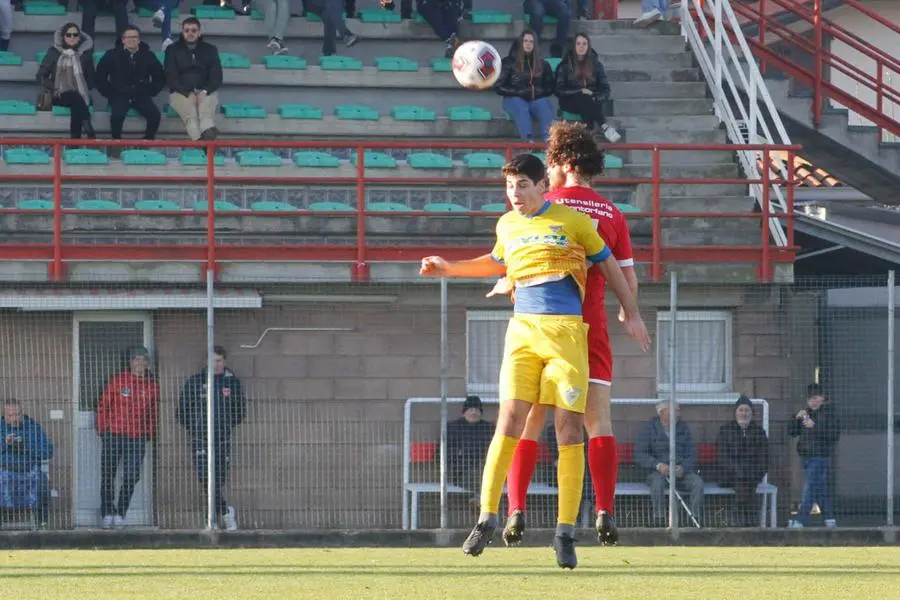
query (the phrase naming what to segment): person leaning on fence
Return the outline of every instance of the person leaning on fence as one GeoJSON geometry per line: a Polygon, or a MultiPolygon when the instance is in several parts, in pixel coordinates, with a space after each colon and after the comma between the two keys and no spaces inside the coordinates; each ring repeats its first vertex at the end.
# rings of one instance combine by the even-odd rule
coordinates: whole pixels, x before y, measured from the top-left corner
{"type": "Polygon", "coordinates": [[[670,418],[668,401],[661,401],[656,407],[658,416],[647,423],[638,436],[635,445],[635,463],[647,471],[647,483],[650,488],[653,514],[653,526],[664,527],[666,523],[667,503],[665,499],[666,488],[673,475],[676,482],[676,489],[686,491],[689,496],[687,505],[698,523],[702,523],[702,507],[704,495],[704,481],[697,473],[698,457],[689,426],[678,417],[679,409],[676,405],[676,437],[675,474],[670,473],[669,432],[670,418]]]}
{"type": "Polygon", "coordinates": [[[181,37],[165,49],[165,61],[166,84],[170,91],[170,104],[184,123],[188,136],[193,140],[214,140],[218,134],[215,121],[215,117],[218,106],[218,91],[223,81],[221,60],[216,46],[204,40],[201,31],[200,21],[194,17],[187,17],[181,24],[181,37]]]}
{"type": "Polygon", "coordinates": [[[41,471],[41,463],[53,457],[54,448],[43,428],[38,422],[23,413],[20,403],[14,399],[4,401],[3,413],[0,419],[0,509],[33,508],[35,520],[40,528],[46,527],[50,499],[48,477],[41,471]]]}
{"type": "Polygon", "coordinates": [[[722,425],[716,438],[717,466],[720,472],[719,485],[734,488],[736,497],[737,527],[753,527],[759,524],[759,500],[756,493],[756,488],[768,470],[768,438],[763,428],[753,420],[753,405],[747,396],[741,395],[735,404],[734,419],[722,425]]]}
{"type": "Polygon", "coordinates": [[[810,384],[807,389],[807,407],[797,412],[789,425],[788,432],[791,437],[798,437],[797,451],[803,461],[804,483],[801,504],[797,518],[788,525],[793,528],[802,528],[809,524],[809,514],[814,503],[819,503],[826,527],[832,528],[837,526],[832,510],[830,484],[831,462],[840,434],[841,425],[838,417],[826,401],[826,395],[819,384],[810,384]]]}
{"type": "MultiPolygon", "coordinates": [[[[244,421],[246,413],[246,400],[240,381],[226,365],[227,350],[217,345],[214,349],[214,368],[212,402],[213,406],[213,429],[215,468],[213,486],[217,513],[221,517],[227,531],[234,531],[238,528],[235,508],[226,502],[223,492],[231,462],[231,439],[234,428],[244,421]]],[[[186,380],[182,390],[176,417],[189,433],[195,468],[198,478],[205,489],[207,485],[207,368],[186,380]]]]}
{"type": "Polygon", "coordinates": [[[495,424],[483,419],[483,407],[481,399],[475,395],[469,395],[462,406],[462,417],[449,423],[447,427],[447,463],[450,482],[463,488],[471,493],[470,504],[479,505],[480,484],[484,460],[493,435],[495,424]]]}

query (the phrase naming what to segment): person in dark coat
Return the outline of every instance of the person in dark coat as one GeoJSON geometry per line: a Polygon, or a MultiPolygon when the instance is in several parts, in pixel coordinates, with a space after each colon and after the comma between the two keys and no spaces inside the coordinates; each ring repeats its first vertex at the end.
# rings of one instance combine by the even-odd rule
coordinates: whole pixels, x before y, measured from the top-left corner
{"type": "Polygon", "coordinates": [[[219,103],[218,92],[222,85],[223,77],[221,60],[216,46],[206,41],[201,34],[201,25],[196,17],[187,17],[182,21],[181,36],[165,50],[165,61],[166,85],[170,91],[170,104],[185,124],[186,131],[191,140],[214,140],[218,134],[215,118],[219,103]]]}
{"type": "Polygon", "coordinates": [[[554,118],[554,111],[550,98],[553,94],[555,82],[553,70],[549,63],[543,59],[539,51],[535,34],[527,29],[512,46],[508,55],[503,59],[501,72],[494,90],[503,98],[502,107],[514,120],[521,139],[530,141],[535,138],[533,120],[537,120],[539,128],[538,140],[545,141],[554,118]]]}
{"type": "Polygon", "coordinates": [[[111,135],[113,139],[121,139],[124,120],[129,109],[133,108],[146,119],[144,139],[151,140],[155,138],[162,115],[152,99],[165,87],[165,74],[161,64],[147,44],[141,41],[138,27],[128,26],[122,34],[122,45],[106,52],[97,67],[96,78],[97,90],[109,100],[110,112],[111,135]]]}
{"type": "Polygon", "coordinates": [[[49,48],[37,71],[36,79],[41,85],[43,89],[51,93],[53,105],[70,108],[70,138],[79,139],[83,133],[92,139],[96,137],[91,121],[90,108],[92,102],[90,90],[94,87],[95,73],[92,52],[94,46],[92,38],[81,31],[75,23],[67,23],[54,33],[53,45],[49,48]]]}
{"type": "Polygon", "coordinates": [[[766,433],[758,423],[753,420],[753,408],[748,396],[741,395],[735,405],[734,419],[721,427],[716,438],[717,464],[720,474],[719,485],[734,488],[736,496],[737,526],[752,527],[759,524],[759,501],[756,494],[756,488],[768,470],[768,439],[766,433]]]}
{"type": "Polygon", "coordinates": [[[481,477],[483,463],[494,432],[494,423],[482,419],[483,411],[482,401],[478,396],[469,395],[463,404],[461,417],[447,424],[447,459],[448,481],[465,489],[472,493],[471,501],[477,503],[479,498],[481,477]]]}
{"type": "Polygon", "coordinates": [[[607,123],[603,111],[603,103],[609,99],[611,91],[604,68],[596,53],[591,47],[588,37],[583,34],[576,34],[570,49],[563,58],[557,69],[555,90],[561,110],[579,115],[589,129],[603,135],[607,141],[614,143],[621,139],[621,135],[607,123]]]}
{"type": "Polygon", "coordinates": [[[818,503],[827,527],[832,528],[836,526],[832,508],[830,485],[831,461],[840,436],[841,425],[839,418],[828,405],[825,394],[820,385],[812,384],[807,387],[807,407],[797,412],[789,425],[789,436],[798,438],[797,451],[803,461],[804,483],[801,505],[796,519],[790,526],[798,529],[808,525],[810,512],[814,503],[818,503]]]}

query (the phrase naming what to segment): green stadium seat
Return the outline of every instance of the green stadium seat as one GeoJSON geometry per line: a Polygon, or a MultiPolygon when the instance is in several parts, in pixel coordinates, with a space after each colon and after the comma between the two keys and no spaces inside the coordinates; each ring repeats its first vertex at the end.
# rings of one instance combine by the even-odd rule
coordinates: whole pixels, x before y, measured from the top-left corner
{"type": "Polygon", "coordinates": [[[165,211],[169,212],[182,211],[182,206],[175,202],[166,200],[141,200],[134,203],[134,209],[138,211],[165,211]]]}
{"type": "Polygon", "coordinates": [[[53,210],[53,202],[49,200],[37,199],[27,199],[17,202],[16,208],[20,210],[53,210]]]}
{"type": "Polygon", "coordinates": [[[310,105],[302,104],[284,104],[278,106],[278,113],[281,119],[294,119],[323,120],[323,114],[321,109],[310,105]]]}
{"type": "Polygon", "coordinates": [[[18,66],[22,65],[24,61],[22,57],[17,54],[13,52],[7,51],[0,51],[0,66],[18,66]]]}
{"type": "Polygon", "coordinates": [[[469,212],[469,209],[464,206],[454,203],[444,202],[446,203],[429,203],[424,206],[424,212],[441,213],[460,213],[469,212]]]}
{"type": "Polygon", "coordinates": [[[452,72],[452,60],[447,58],[434,58],[431,62],[432,70],[435,72],[444,72],[448,73],[452,72]]]}
{"type": "Polygon", "coordinates": [[[262,150],[248,150],[236,153],[236,161],[239,166],[246,167],[275,167],[282,166],[282,159],[276,154],[270,151],[262,150]]]}
{"type": "MultiPolygon", "coordinates": [[[[391,156],[385,153],[365,150],[364,161],[365,168],[397,168],[397,161],[391,156]]],[[[350,161],[355,167],[358,163],[358,153],[354,152],[351,156],[350,161]]]]}
{"type": "Polygon", "coordinates": [[[4,151],[4,159],[7,164],[27,164],[36,165],[49,164],[51,161],[51,155],[45,151],[34,148],[11,148],[4,151]]]}
{"type": "Polygon", "coordinates": [[[251,65],[251,61],[246,57],[236,53],[224,52],[220,54],[220,58],[223,69],[249,69],[251,65]]]}
{"type": "Polygon", "coordinates": [[[445,155],[426,152],[412,152],[407,157],[407,164],[413,168],[422,169],[449,169],[453,168],[453,161],[445,155]]]}
{"type": "Polygon", "coordinates": [[[546,58],[545,60],[549,63],[553,70],[556,71],[562,59],[560,58],[546,58]]]}
{"type": "Polygon", "coordinates": [[[513,15],[510,13],[499,11],[477,10],[471,12],[471,22],[474,24],[513,24],[513,15]]]}
{"type": "Polygon", "coordinates": [[[502,213],[507,212],[508,209],[506,203],[489,203],[481,206],[480,211],[485,212],[498,213],[502,213]]]}
{"type": "Polygon", "coordinates": [[[20,100],[0,100],[0,114],[7,115],[15,115],[19,116],[36,115],[37,109],[35,105],[29,102],[20,100]]]}
{"type": "Polygon", "coordinates": [[[402,19],[399,11],[387,11],[379,7],[367,7],[358,10],[358,17],[361,22],[366,23],[401,23],[402,19]]]}
{"type": "MultiPolygon", "coordinates": [[[[61,106],[53,105],[51,112],[54,116],[70,116],[71,112],[70,108],[65,106],[61,106]]],[[[94,106],[90,106],[89,111],[92,115],[94,112],[94,106]]]]}
{"type": "Polygon", "coordinates": [[[417,72],[419,69],[419,63],[413,60],[402,57],[377,57],[375,60],[377,70],[388,72],[417,72]]]}
{"type": "Polygon", "coordinates": [[[256,105],[232,103],[221,104],[221,111],[226,118],[245,118],[264,119],[266,116],[266,111],[264,107],[256,105]]]}
{"type": "Polygon", "coordinates": [[[98,51],[93,53],[93,61],[95,66],[97,65],[106,53],[106,51],[98,51]]]}
{"type": "Polygon", "coordinates": [[[345,120],[378,121],[380,116],[378,111],[370,107],[359,105],[338,105],[335,109],[335,114],[338,119],[345,120]]]}
{"type": "Polygon", "coordinates": [[[566,121],[582,121],[581,116],[575,113],[571,113],[563,110],[559,110],[558,113],[559,118],[566,121]]]}
{"type": "Polygon", "coordinates": [[[499,169],[505,164],[506,160],[504,155],[495,153],[483,152],[477,152],[468,154],[463,157],[463,162],[471,169],[499,169]]]}
{"type": "Polygon", "coordinates": [[[421,24],[427,24],[427,22],[422,15],[415,11],[414,11],[412,15],[412,19],[414,23],[421,24]]]}
{"type": "Polygon", "coordinates": [[[149,149],[132,149],[121,152],[121,162],[126,165],[135,165],[156,166],[165,165],[167,162],[167,156],[162,152],[149,149]]]}
{"type": "Polygon", "coordinates": [[[67,12],[66,7],[61,5],[56,2],[41,2],[37,3],[33,2],[29,2],[23,7],[23,11],[26,16],[64,16],[67,12]]]}
{"type": "MultiPolygon", "coordinates": [[[[191,149],[185,149],[180,155],[179,160],[182,165],[187,166],[207,166],[207,155],[204,150],[196,148],[191,149]]],[[[224,166],[225,162],[225,158],[219,154],[214,157],[214,164],[217,166],[224,166]]]]}
{"type": "MultiPolygon", "coordinates": [[[[228,201],[222,200],[216,200],[214,203],[214,208],[216,212],[233,212],[241,210],[240,206],[228,201]]],[[[208,201],[200,199],[196,201],[193,206],[194,211],[208,211],[208,201]]]]}
{"type": "Polygon", "coordinates": [[[348,204],[340,202],[327,201],[325,202],[316,202],[309,205],[308,209],[312,211],[322,211],[345,212],[354,212],[356,208],[348,204]]]}
{"type": "MultiPolygon", "coordinates": [[[[310,22],[321,22],[322,20],[320,15],[316,13],[311,12],[307,12],[306,19],[310,22]]],[[[343,12],[342,15],[346,20],[346,12],[343,12]]]]}
{"type": "MultiPolygon", "coordinates": [[[[146,8],[141,7],[137,11],[137,16],[144,18],[151,18],[156,11],[154,9],[146,8]]],[[[176,19],[180,18],[180,10],[176,7],[171,13],[171,18],[176,19]]]]}
{"type": "Polygon", "coordinates": [[[639,208],[633,205],[625,203],[614,203],[619,210],[624,213],[634,213],[641,212],[639,208]]]}
{"type": "Polygon", "coordinates": [[[331,56],[321,56],[319,59],[319,64],[322,70],[354,71],[358,71],[362,70],[363,64],[359,60],[344,56],[333,55],[331,56]]]}
{"type": "Polygon", "coordinates": [[[108,165],[109,159],[105,152],[95,149],[89,149],[76,148],[72,149],[64,149],[62,159],[65,164],[72,165],[108,165]]]}
{"type": "Polygon", "coordinates": [[[398,202],[370,202],[367,207],[367,210],[373,212],[408,212],[413,210],[408,206],[398,202]]]}
{"type": "Polygon", "coordinates": [[[268,212],[276,212],[297,211],[296,207],[290,204],[276,201],[256,201],[251,206],[251,211],[268,212]]]}
{"type": "Polygon", "coordinates": [[[101,211],[122,210],[121,205],[117,202],[111,200],[97,199],[89,199],[76,202],[75,207],[78,210],[90,210],[101,211]]]}
{"type": "Polygon", "coordinates": [[[301,57],[286,55],[269,55],[264,57],[263,62],[266,69],[275,70],[303,70],[307,68],[307,61],[301,57]]]}
{"type": "Polygon", "coordinates": [[[539,158],[542,162],[546,162],[546,156],[545,152],[533,152],[530,154],[532,154],[539,158]]]}
{"type": "MultiPolygon", "coordinates": [[[[558,20],[556,17],[549,15],[545,15],[542,20],[544,24],[554,24],[558,22],[558,20]]],[[[532,18],[531,14],[524,14],[524,20],[526,24],[530,25],[532,18]]]]}
{"type": "Polygon", "coordinates": [[[490,111],[476,106],[454,106],[447,109],[447,113],[450,121],[490,121],[492,118],[490,111]]]}
{"type": "Polygon", "coordinates": [[[616,169],[623,168],[624,162],[621,158],[609,154],[605,154],[604,163],[604,167],[607,169],[616,169]]]}
{"type": "Polygon", "coordinates": [[[163,107],[163,115],[166,117],[176,118],[180,118],[179,116],[172,106],[166,103],[163,107]]]}
{"type": "MultiPolygon", "coordinates": [[[[126,117],[141,117],[140,113],[133,108],[131,108],[126,112],[126,117]]],[[[108,113],[111,112],[111,106],[107,105],[107,107],[103,110],[108,113]]]]}
{"type": "Polygon", "coordinates": [[[326,152],[314,151],[299,151],[294,153],[293,157],[293,161],[296,166],[301,167],[336,168],[340,167],[340,161],[337,157],[326,152]]]}
{"type": "Polygon", "coordinates": [[[160,63],[164,65],[165,63],[165,53],[161,51],[156,51],[154,53],[157,59],[160,63]]]}
{"type": "Polygon", "coordinates": [[[251,21],[265,21],[265,14],[259,10],[255,8],[251,10],[250,17],[251,21]]]}
{"type": "Polygon", "coordinates": [[[402,121],[424,121],[433,122],[437,120],[436,112],[427,108],[418,106],[397,106],[391,109],[391,115],[395,120],[402,121]]]}
{"type": "Polygon", "coordinates": [[[46,51],[42,51],[35,54],[35,60],[38,64],[42,63],[47,53],[46,51]]]}
{"type": "Polygon", "coordinates": [[[217,19],[224,20],[233,20],[236,18],[236,14],[233,9],[229,7],[209,6],[195,6],[190,9],[192,14],[202,21],[205,20],[213,20],[217,19]]]}

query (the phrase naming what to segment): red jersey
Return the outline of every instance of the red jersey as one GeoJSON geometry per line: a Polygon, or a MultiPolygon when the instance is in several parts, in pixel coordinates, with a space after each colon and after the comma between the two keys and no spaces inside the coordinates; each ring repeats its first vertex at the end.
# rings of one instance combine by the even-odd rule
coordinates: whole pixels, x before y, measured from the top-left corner
{"type": "Polygon", "coordinates": [[[156,431],[160,388],[158,382],[151,377],[137,377],[127,369],[110,379],[98,403],[96,417],[96,428],[99,433],[109,432],[118,435],[134,438],[143,438],[154,439],[156,431]]]}

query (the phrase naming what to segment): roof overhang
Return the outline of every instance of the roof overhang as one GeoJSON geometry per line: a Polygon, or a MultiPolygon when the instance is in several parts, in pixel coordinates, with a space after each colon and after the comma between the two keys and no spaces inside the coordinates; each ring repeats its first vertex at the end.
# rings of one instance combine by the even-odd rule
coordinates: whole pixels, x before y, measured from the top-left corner
{"type": "MultiPolygon", "coordinates": [[[[76,290],[66,289],[44,289],[37,288],[11,291],[0,291],[0,309],[16,309],[24,311],[68,311],[123,310],[190,309],[207,309],[207,296],[205,291],[177,289],[170,290],[148,289],[114,290],[98,288],[76,290]]],[[[213,307],[219,309],[250,309],[262,307],[262,297],[256,290],[217,289],[214,296],[213,307]]]]}
{"type": "Polygon", "coordinates": [[[810,235],[829,242],[891,262],[900,264],[900,244],[877,236],[861,227],[854,228],[834,222],[806,215],[795,211],[795,229],[805,234],[810,235]]]}

